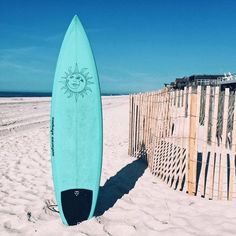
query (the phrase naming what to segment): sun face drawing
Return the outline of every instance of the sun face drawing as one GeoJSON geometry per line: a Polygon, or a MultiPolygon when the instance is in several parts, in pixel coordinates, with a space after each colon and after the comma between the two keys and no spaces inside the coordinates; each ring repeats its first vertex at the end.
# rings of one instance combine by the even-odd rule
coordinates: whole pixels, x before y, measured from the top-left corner
{"type": "Polygon", "coordinates": [[[83,68],[80,70],[79,71],[78,64],[76,63],[73,71],[71,67],[68,70],[62,78],[64,80],[60,81],[63,85],[62,90],[66,90],[65,91],[64,93],[68,95],[67,97],[69,98],[74,96],[76,101],[77,101],[79,96],[83,97],[89,93],[87,92],[92,92],[92,90],[89,86],[95,83],[91,82],[92,77],[90,75],[89,77],[89,72],[87,72],[87,68],[83,68]]]}

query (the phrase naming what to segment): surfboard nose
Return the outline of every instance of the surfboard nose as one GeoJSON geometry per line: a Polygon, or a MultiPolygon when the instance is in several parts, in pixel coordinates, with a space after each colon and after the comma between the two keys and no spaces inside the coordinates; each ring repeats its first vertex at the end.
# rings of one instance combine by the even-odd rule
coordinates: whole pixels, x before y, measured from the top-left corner
{"type": "Polygon", "coordinates": [[[92,190],[84,189],[70,189],[61,192],[61,200],[63,213],[68,225],[75,225],[83,221],[88,219],[91,209],[92,203],[93,191],[92,190]]]}

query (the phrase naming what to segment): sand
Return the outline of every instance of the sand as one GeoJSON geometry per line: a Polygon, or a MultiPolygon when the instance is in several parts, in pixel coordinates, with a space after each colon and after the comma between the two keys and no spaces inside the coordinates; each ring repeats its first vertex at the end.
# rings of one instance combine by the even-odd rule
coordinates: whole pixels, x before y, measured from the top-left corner
{"type": "Polygon", "coordinates": [[[235,202],[215,200],[211,201],[197,197],[192,197],[182,192],[174,191],[159,179],[151,175],[145,162],[128,156],[127,152],[128,146],[128,96],[103,97],[104,133],[104,154],[101,187],[95,217],[76,226],[69,227],[62,224],[58,214],[49,210],[46,205],[55,203],[51,171],[49,137],[50,98],[0,98],[0,156],[1,160],[0,171],[0,235],[40,235],[44,236],[59,235],[65,236],[74,235],[112,235],[117,236],[142,235],[236,235],[236,206],[235,202]]]}

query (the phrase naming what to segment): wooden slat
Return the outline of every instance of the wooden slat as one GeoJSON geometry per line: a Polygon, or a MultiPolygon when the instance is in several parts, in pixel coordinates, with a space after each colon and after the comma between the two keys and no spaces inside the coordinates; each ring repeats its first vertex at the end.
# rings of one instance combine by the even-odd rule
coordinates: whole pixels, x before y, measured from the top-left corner
{"type": "Polygon", "coordinates": [[[154,150],[155,150],[154,137],[154,132],[153,134],[155,127],[154,129],[154,124],[155,108],[155,94],[153,91],[152,96],[152,101],[151,105],[152,107],[151,122],[152,122],[151,127],[151,142],[150,149],[148,157],[148,162],[149,168],[151,168],[153,160],[154,150]]]}
{"type": "Polygon", "coordinates": [[[185,108],[186,112],[186,127],[185,136],[186,154],[186,162],[185,175],[186,181],[185,188],[185,192],[188,193],[189,183],[189,149],[190,131],[190,121],[191,115],[190,117],[191,109],[191,105],[190,107],[191,102],[191,98],[192,88],[188,86],[187,91],[186,105],[187,107],[185,108]]]}
{"type": "Polygon", "coordinates": [[[199,181],[200,188],[199,188],[201,196],[204,197],[205,197],[205,175],[207,160],[208,153],[207,148],[207,142],[209,127],[208,129],[209,119],[209,115],[210,97],[210,86],[208,86],[206,87],[205,104],[205,112],[203,133],[203,139],[202,152],[202,156],[201,171],[199,181]]]}
{"type": "Polygon", "coordinates": [[[235,186],[236,188],[235,174],[236,173],[235,166],[235,161],[236,143],[236,91],[234,94],[235,98],[234,105],[234,118],[233,122],[232,139],[232,146],[230,154],[230,175],[229,192],[229,200],[232,200],[234,196],[235,186]]]}
{"type": "Polygon", "coordinates": [[[182,151],[180,145],[180,132],[182,127],[181,126],[180,119],[181,121],[181,113],[179,105],[180,105],[181,95],[181,90],[179,90],[177,91],[176,108],[176,114],[175,129],[176,127],[175,134],[175,139],[176,139],[175,143],[177,151],[176,150],[175,162],[174,169],[175,167],[174,175],[174,179],[173,186],[174,188],[178,188],[180,179],[179,180],[180,173],[181,151],[182,151]]]}
{"type": "Polygon", "coordinates": [[[179,123],[180,121],[180,127],[179,132],[180,130],[179,142],[179,146],[181,150],[180,157],[180,165],[179,184],[179,190],[183,191],[182,190],[182,182],[185,174],[183,170],[184,164],[184,154],[185,156],[184,147],[184,138],[185,120],[184,114],[185,112],[186,94],[186,88],[185,86],[184,91],[181,91],[181,99],[180,114],[180,118],[179,123]]]}
{"type": "Polygon", "coordinates": [[[176,138],[176,133],[175,128],[176,130],[177,111],[177,107],[175,102],[177,94],[177,93],[176,89],[173,93],[172,110],[173,114],[172,118],[173,124],[172,122],[173,127],[171,125],[171,130],[173,129],[173,132],[171,137],[172,147],[171,155],[172,159],[170,169],[170,180],[168,185],[171,187],[172,185],[172,181],[175,177],[175,173],[176,159],[176,149],[177,145],[176,138]]]}
{"type": "Polygon", "coordinates": [[[165,92],[165,100],[164,105],[165,103],[164,120],[163,124],[164,126],[164,135],[163,139],[165,143],[164,158],[163,175],[162,179],[165,181],[168,170],[168,153],[170,146],[168,141],[169,125],[168,127],[169,113],[169,94],[167,90],[165,92]]]}
{"type": "Polygon", "coordinates": [[[153,132],[153,138],[152,151],[153,149],[151,160],[149,160],[150,162],[150,169],[153,173],[155,166],[154,168],[154,164],[155,162],[156,164],[156,160],[154,163],[155,157],[155,154],[157,149],[157,145],[156,130],[156,122],[158,114],[157,112],[158,106],[158,93],[155,93],[154,98],[153,104],[154,108],[153,117],[154,115],[153,120],[153,127],[154,125],[153,132]]]}
{"type": "Polygon", "coordinates": [[[130,151],[130,146],[131,134],[130,130],[131,132],[131,95],[129,95],[129,132],[128,147],[128,154],[129,156],[131,152],[130,151]]]}
{"type": "Polygon", "coordinates": [[[220,169],[219,182],[218,195],[218,199],[221,200],[227,198],[227,157],[226,146],[227,130],[228,112],[229,93],[229,88],[226,88],[225,91],[224,105],[223,118],[222,138],[221,149],[220,169]]]}
{"type": "Polygon", "coordinates": [[[133,146],[134,134],[134,95],[132,95],[131,100],[132,98],[131,103],[131,114],[132,112],[131,119],[131,141],[130,139],[131,147],[131,156],[133,156],[134,152],[133,146]]]}
{"type": "Polygon", "coordinates": [[[206,185],[206,194],[209,199],[213,199],[214,196],[217,195],[214,191],[215,187],[214,187],[218,181],[218,179],[216,175],[218,174],[218,170],[216,166],[219,166],[218,161],[219,161],[218,154],[216,157],[216,153],[218,153],[216,132],[217,126],[218,109],[219,97],[219,87],[216,87],[215,89],[214,100],[213,112],[212,119],[212,125],[211,144],[211,150],[209,163],[207,176],[206,185]]]}
{"type": "Polygon", "coordinates": [[[153,144],[154,146],[153,139],[154,123],[154,108],[155,110],[154,103],[154,92],[152,92],[151,95],[151,100],[150,107],[151,105],[150,120],[150,140],[149,147],[148,160],[150,161],[152,159],[153,153],[153,144]]]}
{"type": "Polygon", "coordinates": [[[173,142],[172,130],[173,114],[173,107],[172,103],[173,99],[173,92],[169,92],[169,106],[168,125],[168,134],[167,141],[169,142],[169,146],[167,154],[167,170],[165,183],[166,181],[167,185],[170,178],[170,175],[172,163],[172,153],[173,145],[172,140],[173,142]]]}
{"type": "Polygon", "coordinates": [[[160,135],[159,139],[161,144],[161,146],[159,154],[160,158],[159,159],[158,177],[159,176],[161,177],[163,174],[164,156],[165,148],[166,143],[163,140],[164,131],[163,130],[164,117],[165,107],[165,95],[162,91],[161,96],[161,107],[159,123],[160,131],[160,135]]]}

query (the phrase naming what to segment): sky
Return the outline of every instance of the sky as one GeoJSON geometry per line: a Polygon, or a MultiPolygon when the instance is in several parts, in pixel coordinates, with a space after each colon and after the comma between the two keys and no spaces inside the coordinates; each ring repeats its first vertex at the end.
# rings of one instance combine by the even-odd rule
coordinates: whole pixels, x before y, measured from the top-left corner
{"type": "Polygon", "coordinates": [[[130,93],[155,90],[159,89],[176,78],[196,74],[221,74],[227,72],[236,73],[236,1],[232,0],[155,0],[131,0],[127,1],[121,0],[72,0],[0,0],[0,91],[43,92],[51,92],[57,59],[64,35],[74,15],[77,14],[83,24],[89,38],[95,57],[100,79],[102,93],[130,93]]]}

